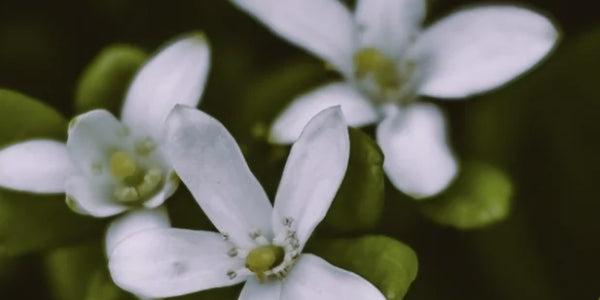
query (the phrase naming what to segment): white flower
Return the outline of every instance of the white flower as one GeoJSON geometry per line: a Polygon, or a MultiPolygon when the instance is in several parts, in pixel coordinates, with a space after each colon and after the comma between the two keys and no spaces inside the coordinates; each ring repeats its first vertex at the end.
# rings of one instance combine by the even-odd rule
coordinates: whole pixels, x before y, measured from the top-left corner
{"type": "Polygon", "coordinates": [[[349,157],[349,139],[346,125],[339,107],[329,108],[316,115],[308,124],[292,147],[273,206],[257,180],[250,171],[235,140],[218,121],[197,110],[177,105],[167,121],[167,154],[177,172],[201,207],[220,233],[170,228],[149,230],[138,233],[118,244],[109,255],[109,267],[114,281],[125,290],[149,297],[169,297],[246,282],[239,298],[244,300],[305,299],[386,299],[375,287],[357,275],[333,266],[317,256],[302,253],[303,247],[317,225],[324,217],[344,177],[349,157]]]}
{"type": "Polygon", "coordinates": [[[94,110],[76,117],[70,124],[66,144],[48,140],[30,140],[10,146],[0,152],[0,186],[17,190],[41,193],[66,193],[69,206],[78,212],[99,217],[112,216],[130,209],[157,207],[176,190],[178,181],[163,153],[163,128],[168,112],[178,103],[196,106],[203,91],[209,66],[209,49],[205,38],[197,33],[180,39],[170,44],[148,61],[134,79],[127,93],[121,115],[121,122],[105,110],[94,110]]]}
{"type": "Polygon", "coordinates": [[[340,105],[350,126],[361,126],[378,122],[377,140],[385,155],[384,167],[392,183],[399,189],[415,197],[426,197],[440,192],[451,182],[457,171],[457,164],[447,144],[444,118],[439,109],[433,105],[414,102],[421,95],[443,98],[463,98],[501,86],[524,72],[540,61],[555,45],[558,34],[552,23],[542,15],[523,8],[504,5],[479,6],[460,10],[421,30],[421,23],[425,15],[426,0],[358,0],[354,16],[339,0],[232,0],[235,4],[267,25],[272,31],[324,59],[342,74],[346,81],[329,84],[296,99],[274,123],[271,133],[273,140],[280,142],[293,142],[306,122],[318,111],[332,105],[340,105]]]}

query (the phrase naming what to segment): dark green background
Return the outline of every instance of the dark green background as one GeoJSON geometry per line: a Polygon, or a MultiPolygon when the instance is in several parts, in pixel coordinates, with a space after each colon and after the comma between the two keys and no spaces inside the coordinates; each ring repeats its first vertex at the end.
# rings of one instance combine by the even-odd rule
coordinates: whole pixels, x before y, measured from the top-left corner
{"type": "MultiPolygon", "coordinates": [[[[600,294],[600,237],[600,193],[598,181],[600,177],[600,91],[600,21],[594,1],[534,0],[519,3],[540,8],[554,18],[564,34],[558,50],[543,65],[503,89],[462,102],[445,103],[430,99],[445,108],[450,120],[450,135],[457,154],[463,160],[479,160],[493,164],[508,173],[516,186],[511,216],[503,222],[478,230],[462,231],[435,224],[421,214],[419,205],[388,187],[386,191],[386,213],[379,230],[410,245],[419,256],[419,275],[404,299],[499,299],[596,299],[600,294]]],[[[169,1],[86,0],[80,1],[2,1],[0,5],[0,86],[21,92],[48,103],[69,117],[73,114],[72,102],[77,81],[85,67],[104,47],[116,43],[134,44],[152,52],[165,41],[183,32],[200,29],[207,34],[212,46],[213,64],[201,108],[219,119],[240,139],[249,134],[244,122],[244,112],[262,110],[243,100],[270,89],[260,85],[263,77],[284,65],[300,61],[319,70],[308,79],[304,78],[295,89],[301,91],[335,75],[321,71],[318,60],[271,34],[262,26],[223,0],[169,1]]],[[[49,282],[41,269],[42,256],[37,253],[11,260],[13,271],[0,278],[0,299],[50,299],[49,282]]],[[[428,20],[433,20],[464,5],[489,2],[480,1],[434,0],[431,4],[428,20]]]]}

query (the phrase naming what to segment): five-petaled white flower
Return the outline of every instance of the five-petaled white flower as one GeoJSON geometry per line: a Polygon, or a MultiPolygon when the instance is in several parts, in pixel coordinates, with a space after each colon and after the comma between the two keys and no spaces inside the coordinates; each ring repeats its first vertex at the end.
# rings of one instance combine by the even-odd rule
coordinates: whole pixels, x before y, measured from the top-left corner
{"type": "MultiPolygon", "coordinates": [[[[32,140],[18,143],[0,151],[0,186],[17,190],[41,193],[66,193],[68,205],[78,212],[98,217],[112,216],[130,209],[158,207],[175,191],[178,181],[163,153],[163,127],[168,113],[178,103],[196,106],[203,91],[209,66],[209,48],[203,34],[192,34],[172,42],[146,63],[131,83],[121,113],[121,122],[106,110],[94,110],[75,117],[69,125],[67,144],[49,140],[32,140]]],[[[164,215],[164,212],[157,211],[149,214],[164,215]]],[[[162,220],[156,224],[166,222],[162,220]]]]}
{"type": "Polygon", "coordinates": [[[457,172],[457,164],[447,144],[444,116],[435,105],[415,102],[420,95],[442,98],[462,98],[490,90],[506,83],[524,72],[540,61],[554,46],[558,37],[556,29],[547,18],[530,10],[513,6],[501,5],[479,6],[458,11],[422,30],[421,25],[425,15],[426,0],[357,0],[354,16],[339,0],[231,0],[235,4],[267,25],[272,31],[322,58],[343,75],[346,81],[329,84],[296,99],[273,124],[270,137],[277,142],[293,142],[306,122],[318,111],[332,105],[340,105],[350,126],[361,126],[378,122],[377,140],[385,155],[384,168],[391,182],[399,189],[417,198],[431,196],[443,190],[452,180],[457,172]]]}
{"type": "Polygon", "coordinates": [[[329,108],[318,114],[310,121],[292,147],[273,206],[259,183],[249,169],[236,142],[221,123],[201,111],[177,105],[167,120],[167,141],[166,152],[175,169],[198,203],[220,233],[171,228],[146,230],[135,234],[118,244],[109,255],[109,266],[113,280],[123,289],[149,297],[168,297],[246,282],[239,298],[243,300],[308,299],[385,299],[381,292],[360,276],[333,266],[317,256],[301,253],[306,242],[317,225],[325,216],[345,174],[349,156],[349,139],[346,125],[339,107],[329,108]]]}

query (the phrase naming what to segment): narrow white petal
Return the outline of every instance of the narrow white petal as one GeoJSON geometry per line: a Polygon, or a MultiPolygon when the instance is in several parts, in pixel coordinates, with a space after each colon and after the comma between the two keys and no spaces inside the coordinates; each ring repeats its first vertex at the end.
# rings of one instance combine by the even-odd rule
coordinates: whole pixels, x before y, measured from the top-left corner
{"type": "Polygon", "coordinates": [[[366,98],[351,85],[340,82],[328,84],[299,97],[292,102],[276,120],[272,126],[271,131],[271,139],[276,142],[283,143],[291,143],[296,140],[308,122],[317,114],[323,110],[333,106],[340,105],[345,118],[349,126],[358,127],[370,124],[376,122],[379,118],[379,114],[366,98]]]}
{"type": "Polygon", "coordinates": [[[324,218],[334,198],[346,172],[349,156],[349,139],[348,132],[341,109],[337,106],[325,110],[316,115],[308,124],[298,139],[293,145],[288,158],[277,193],[274,206],[273,225],[276,235],[286,231],[284,220],[292,220],[291,227],[295,230],[299,242],[302,247],[320,221],[324,218]]]}
{"type": "Polygon", "coordinates": [[[252,231],[257,229],[266,237],[272,237],[272,231],[270,223],[272,208],[265,192],[249,169],[239,148],[234,139],[221,123],[203,112],[189,107],[177,106],[167,119],[166,152],[176,172],[191,192],[196,200],[212,222],[223,234],[227,234],[232,240],[240,246],[249,246],[254,245],[248,234],[252,231]]]}
{"type": "Polygon", "coordinates": [[[79,174],[70,174],[66,181],[66,189],[67,201],[74,203],[67,203],[77,212],[90,215],[97,217],[106,217],[115,215],[121,213],[130,208],[130,207],[119,203],[113,200],[112,190],[112,185],[100,179],[92,178],[79,174]]]}
{"type": "Polygon", "coordinates": [[[202,34],[193,34],[180,39],[168,45],[145,64],[136,76],[128,91],[121,115],[123,122],[136,130],[153,136],[156,140],[160,140],[165,120],[171,109],[177,104],[183,104],[195,107],[199,103],[206,81],[210,63],[210,52],[208,42],[202,34]]]}
{"type": "Polygon", "coordinates": [[[368,281],[353,273],[334,266],[319,257],[309,254],[303,254],[290,272],[287,279],[284,281],[280,299],[291,300],[303,300],[307,299],[316,300],[384,300],[386,299],[380,291],[368,281]]]}
{"type": "Polygon", "coordinates": [[[400,190],[416,198],[431,196],[441,191],[451,182],[457,171],[457,164],[448,146],[446,139],[445,119],[442,113],[436,106],[429,104],[413,104],[385,119],[377,128],[377,140],[385,156],[384,163],[384,168],[391,182],[400,190]]]}
{"type": "Polygon", "coordinates": [[[71,165],[68,155],[67,149],[64,143],[48,140],[31,140],[12,145],[0,150],[0,186],[16,190],[33,192],[38,193],[60,193],[64,192],[65,188],[66,175],[71,165]]]}
{"type": "Polygon", "coordinates": [[[457,12],[439,21],[426,30],[418,40],[413,50],[419,66],[424,69],[424,82],[420,93],[431,96],[445,98],[460,98],[490,90],[506,83],[529,69],[545,57],[554,46],[558,38],[557,30],[547,18],[533,11],[513,6],[482,6],[457,12]]]}
{"type": "Polygon", "coordinates": [[[359,0],[357,4],[355,17],[360,29],[360,43],[361,47],[373,47],[381,50],[391,57],[399,57],[402,53],[415,38],[419,32],[421,24],[425,16],[426,8],[426,0],[359,0]]]}
{"type": "Polygon", "coordinates": [[[148,229],[169,228],[170,226],[170,220],[167,211],[165,207],[161,207],[156,209],[138,209],[125,214],[111,221],[111,222],[107,229],[105,239],[105,250],[108,257],[116,245],[134,234],[148,229]]]}
{"type": "Polygon", "coordinates": [[[109,156],[117,146],[123,144],[124,138],[119,136],[119,132],[123,131],[124,127],[112,114],[104,110],[94,110],[78,116],[71,122],[67,143],[67,147],[72,162],[79,172],[88,175],[94,175],[93,165],[108,165],[109,156]]]}
{"type": "Polygon", "coordinates": [[[281,297],[282,281],[275,281],[260,283],[254,275],[253,277],[248,278],[245,284],[238,299],[239,300],[284,300],[281,297]]]}
{"type": "Polygon", "coordinates": [[[276,34],[324,59],[343,73],[350,74],[352,66],[352,57],[356,47],[356,25],[349,10],[337,0],[230,0],[235,4],[252,15],[267,26],[276,34]]]}
{"type": "Polygon", "coordinates": [[[179,229],[150,229],[135,234],[116,245],[109,258],[109,267],[111,275],[115,283],[122,288],[137,295],[153,298],[176,296],[213,288],[233,285],[245,280],[245,276],[238,276],[231,280],[227,274],[229,270],[235,270],[243,267],[243,260],[229,257],[226,252],[233,246],[228,242],[223,240],[219,234],[211,232],[179,229]]]}

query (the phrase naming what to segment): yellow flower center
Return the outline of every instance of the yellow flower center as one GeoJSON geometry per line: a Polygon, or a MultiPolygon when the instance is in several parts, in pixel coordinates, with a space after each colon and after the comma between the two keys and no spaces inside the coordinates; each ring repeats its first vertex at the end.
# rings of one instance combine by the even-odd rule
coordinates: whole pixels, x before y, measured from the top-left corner
{"type": "Polygon", "coordinates": [[[152,195],[163,182],[163,173],[160,168],[154,167],[147,169],[139,165],[129,153],[122,151],[115,151],[110,158],[110,172],[121,183],[115,189],[113,195],[118,201],[126,203],[138,202],[152,195]]]}

